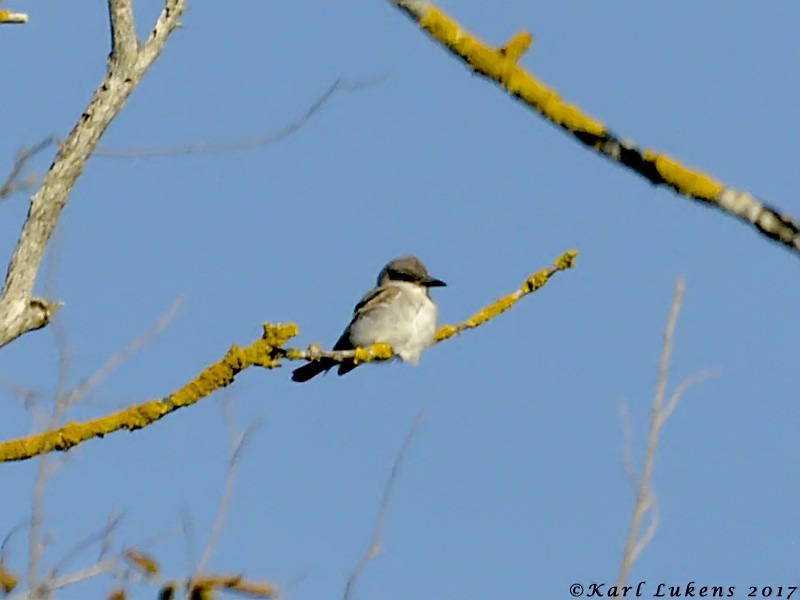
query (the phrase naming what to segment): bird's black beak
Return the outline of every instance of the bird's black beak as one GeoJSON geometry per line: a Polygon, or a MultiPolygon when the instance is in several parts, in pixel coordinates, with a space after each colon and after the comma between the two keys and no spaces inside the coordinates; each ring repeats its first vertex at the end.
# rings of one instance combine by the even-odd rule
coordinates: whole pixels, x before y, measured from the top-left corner
{"type": "Polygon", "coordinates": [[[422,282],[425,287],[444,287],[448,284],[438,279],[433,278],[429,278],[422,282]]]}

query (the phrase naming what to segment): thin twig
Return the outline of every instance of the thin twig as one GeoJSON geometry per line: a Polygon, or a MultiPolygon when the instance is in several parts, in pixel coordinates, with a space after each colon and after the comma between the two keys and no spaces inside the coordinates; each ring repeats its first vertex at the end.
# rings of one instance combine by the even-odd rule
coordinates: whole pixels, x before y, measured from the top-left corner
{"type": "Polygon", "coordinates": [[[46,582],[46,586],[45,590],[32,588],[22,593],[10,597],[8,600],[41,600],[43,591],[50,592],[67,587],[112,571],[117,566],[117,558],[113,557],[95,563],[83,569],[46,582]]]}
{"type": "MultiPolygon", "coordinates": [[[[59,357],[58,378],[55,404],[45,429],[53,429],[67,410],[100,383],[112,370],[168,326],[176,315],[182,301],[179,296],[168,311],[151,328],[109,359],[99,370],[79,384],[74,390],[67,391],[71,352],[66,331],[60,321],[54,322],[52,330],[55,337],[59,357]]],[[[52,474],[52,466],[47,456],[42,456],[38,466],[33,495],[29,539],[28,588],[37,589],[39,564],[45,545],[41,538],[41,529],[43,521],[44,499],[48,477],[52,474]]]]}
{"type": "Polygon", "coordinates": [[[4,561],[6,556],[6,552],[8,551],[8,547],[15,535],[16,535],[25,528],[26,524],[26,520],[17,523],[5,536],[0,544],[0,562],[4,561]]]}
{"type": "MultiPolygon", "coordinates": [[[[48,456],[44,455],[39,459],[33,492],[29,540],[28,589],[35,590],[39,588],[38,577],[39,565],[45,546],[41,533],[44,517],[44,499],[48,478],[55,471],[48,456]]],[[[52,329],[58,353],[58,369],[56,395],[52,411],[47,422],[42,426],[46,431],[55,427],[67,406],[67,395],[65,391],[67,386],[71,356],[71,352],[66,331],[62,323],[57,322],[52,329]]]]}
{"type": "Polygon", "coordinates": [[[625,402],[620,402],[620,412],[623,428],[623,447],[622,458],[623,468],[633,489],[638,488],[638,478],[635,469],[632,450],[633,440],[633,433],[632,422],[630,412],[625,402]]]}
{"type": "Polygon", "coordinates": [[[677,389],[672,395],[661,413],[661,426],[669,418],[684,394],[690,389],[701,383],[705,382],[718,376],[720,372],[718,369],[714,369],[696,374],[690,377],[679,385],[677,389]]]}
{"type": "Polygon", "coordinates": [[[302,115],[278,131],[270,132],[251,138],[212,143],[205,142],[196,144],[150,148],[119,149],[100,147],[95,153],[95,157],[112,158],[157,158],[206,154],[218,154],[249,150],[261,147],[284,139],[299,130],[317,114],[337,92],[358,90],[375,85],[382,80],[375,80],[363,82],[347,83],[341,76],[331,85],[306,109],[302,115]]]}
{"type": "Polygon", "coordinates": [[[105,534],[102,541],[98,557],[98,561],[101,561],[109,555],[111,551],[111,534],[116,526],[123,517],[123,513],[116,514],[115,512],[111,512],[108,517],[105,529],[105,534]]]}
{"type": "Polygon", "coordinates": [[[99,543],[101,548],[100,552],[101,560],[106,552],[109,537],[114,529],[120,522],[122,515],[119,514],[112,517],[106,522],[101,529],[88,535],[77,543],[69,550],[65,554],[63,558],[51,569],[48,576],[48,580],[56,579],[65,566],[79,554],[86,549],[94,545],[99,543]]]}
{"type": "Polygon", "coordinates": [[[194,579],[199,579],[203,574],[211,558],[223,526],[225,517],[231,500],[235,482],[238,462],[245,444],[258,426],[257,424],[250,425],[244,432],[236,434],[235,429],[235,423],[230,407],[225,411],[226,420],[231,438],[231,453],[222,496],[215,521],[201,559],[195,571],[194,579]]]}
{"type": "Polygon", "coordinates": [[[391,499],[396,480],[407,453],[424,418],[424,412],[420,412],[414,421],[396,457],[384,489],[381,504],[370,544],[366,552],[348,577],[344,591],[344,600],[350,600],[357,581],[367,566],[380,552],[382,539],[391,499]]]}
{"type": "Polygon", "coordinates": [[[115,369],[128,358],[146,345],[167,328],[175,318],[183,301],[183,296],[178,296],[166,313],[160,317],[156,323],[149,329],[131,342],[120,351],[108,359],[103,366],[81,382],[76,388],[68,393],[65,400],[66,408],[79,401],[98,385],[115,369]]]}
{"type": "Polygon", "coordinates": [[[49,136],[33,146],[23,149],[17,153],[14,163],[10,172],[4,183],[0,187],[0,201],[1,201],[16,193],[32,186],[35,182],[35,177],[28,177],[21,181],[19,179],[26,164],[30,159],[57,142],[56,136],[49,136]]]}
{"type": "Polygon", "coordinates": [[[184,506],[181,519],[181,526],[183,534],[187,563],[187,573],[196,567],[196,542],[194,522],[188,508],[184,506]]]}
{"type": "Polygon", "coordinates": [[[676,285],[668,321],[665,329],[656,387],[651,412],[651,418],[644,464],[641,476],[638,480],[634,471],[630,448],[630,430],[629,419],[623,418],[626,425],[626,440],[623,452],[623,464],[628,475],[636,485],[636,500],[617,583],[617,590],[624,585],[631,567],[639,555],[653,538],[657,530],[659,518],[658,500],[652,488],[652,479],[655,463],[655,458],[661,430],[674,410],[684,393],[696,384],[709,378],[709,373],[701,374],[690,378],[680,385],[665,405],[665,399],[668,380],[668,374],[673,347],[674,334],[683,299],[685,284],[683,278],[678,278],[676,285]],[[645,515],[649,517],[648,527],[640,537],[640,531],[645,515]]]}
{"type": "Polygon", "coordinates": [[[618,579],[618,586],[622,586],[636,557],[641,523],[643,518],[652,504],[651,500],[653,496],[651,482],[660,430],[664,423],[661,417],[662,413],[664,398],[668,380],[668,372],[673,346],[673,337],[684,294],[685,284],[683,279],[679,278],[676,285],[670,312],[664,334],[664,339],[659,367],[656,389],[652,405],[651,420],[644,466],[637,490],[634,510],[630,529],[627,539],[621,567],[618,579]]]}

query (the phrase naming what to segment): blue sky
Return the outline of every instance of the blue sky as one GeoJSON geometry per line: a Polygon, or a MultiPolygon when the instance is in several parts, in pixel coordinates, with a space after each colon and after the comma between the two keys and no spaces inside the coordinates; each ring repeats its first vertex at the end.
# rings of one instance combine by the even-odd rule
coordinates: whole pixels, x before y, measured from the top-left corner
{"type": "MultiPolygon", "coordinates": [[[[797,258],[732,219],[649,185],[584,148],[467,70],[385,1],[296,2],[191,3],[183,24],[103,140],[109,149],[232,140],[278,129],[299,115],[337,78],[382,80],[368,89],[337,94],[301,131],[279,143],[248,152],[143,160],[92,159],[73,193],[57,233],[54,286],[71,351],[70,383],[76,384],[149,327],[182,295],[185,301],[170,328],[113,372],[69,418],[79,421],[170,393],[223,354],[231,344],[252,342],[264,320],[299,322],[298,345],[333,343],[382,264],[394,256],[415,253],[450,287],[434,291],[445,323],[463,319],[572,247],[581,250],[577,267],[486,326],[429,350],[419,366],[366,366],[341,379],[331,375],[300,386],[289,381],[290,370],[245,372],[231,388],[135,434],[121,433],[78,447],[50,483],[45,508],[50,566],[116,509],[125,515],[115,539],[131,547],[145,541],[170,578],[190,573],[179,522],[190,513],[200,556],[222,493],[228,458],[222,399],[230,400],[241,428],[260,422],[241,458],[232,504],[210,568],[278,582],[292,598],[340,597],[347,577],[368,546],[385,482],[399,447],[417,414],[426,413],[395,487],[381,552],[361,577],[355,598],[567,598],[569,584],[615,580],[634,500],[622,467],[621,401],[631,412],[635,458],[640,465],[666,316],[677,276],[686,277],[686,297],[675,340],[672,386],[698,372],[719,368],[720,376],[690,391],[662,433],[654,482],[661,510],[658,534],[634,566],[629,581],[734,585],[742,598],[750,585],[795,586],[800,539],[796,367],[800,286],[797,258]]],[[[660,149],[799,217],[798,4],[672,2],[659,4],[450,0],[440,6],[488,42],[500,44],[524,26],[537,40],[521,63],[621,136],[660,149]]],[[[66,136],[102,76],[108,49],[107,14],[102,3],[42,6],[20,1],[9,7],[30,12],[29,25],[2,28],[0,47],[7,61],[0,156],[8,165],[17,150],[50,134],[66,136]]],[[[28,335],[0,352],[0,380],[42,391],[42,403],[52,402],[58,361],[51,330],[28,335]]],[[[0,535],[28,517],[36,462],[4,465],[0,535]]],[[[9,257],[28,207],[22,194],[0,204],[0,257],[9,257]]],[[[27,434],[33,423],[19,400],[3,387],[0,439],[27,434]]],[[[145,33],[161,6],[154,0],[137,2],[139,32],[145,33]]],[[[28,560],[22,535],[10,545],[8,565],[21,572],[28,560]]],[[[92,598],[108,581],[75,589],[92,598]]],[[[51,156],[41,156],[31,166],[45,171],[51,156]]],[[[94,558],[86,553],[70,563],[79,568],[94,558]]]]}

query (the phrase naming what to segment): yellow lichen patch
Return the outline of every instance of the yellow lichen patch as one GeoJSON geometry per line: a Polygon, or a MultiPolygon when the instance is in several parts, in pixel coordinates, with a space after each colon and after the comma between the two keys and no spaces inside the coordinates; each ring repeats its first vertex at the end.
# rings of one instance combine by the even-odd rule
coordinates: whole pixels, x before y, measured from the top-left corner
{"type": "Polygon", "coordinates": [[[530,47],[533,41],[533,38],[530,32],[523,30],[515,35],[505,46],[500,49],[500,52],[504,54],[506,58],[516,63],[521,57],[530,47]]]}
{"type": "Polygon", "coordinates": [[[578,254],[578,250],[570,250],[565,253],[556,260],[554,264],[554,267],[559,270],[565,270],[573,267],[578,254]]]}
{"type": "Polygon", "coordinates": [[[18,578],[5,568],[5,567],[0,560],[0,589],[6,594],[10,594],[16,587],[18,583],[18,578]]]}
{"type": "Polygon", "coordinates": [[[437,331],[435,337],[435,343],[443,341],[452,337],[460,332],[458,328],[452,325],[442,325],[437,331]]]}
{"type": "Polygon", "coordinates": [[[369,362],[371,359],[371,355],[369,350],[365,348],[359,347],[355,349],[355,354],[353,359],[355,364],[361,364],[359,363],[369,362]]]}
{"type": "Polygon", "coordinates": [[[546,269],[536,273],[527,279],[520,289],[524,294],[528,294],[537,290],[544,286],[552,274],[550,270],[546,269]]]}
{"type": "Polygon", "coordinates": [[[192,586],[208,589],[224,589],[239,592],[252,597],[265,598],[272,598],[278,594],[278,588],[274,584],[255,581],[248,581],[241,575],[212,575],[195,580],[192,586]]]}
{"type": "Polygon", "coordinates": [[[278,366],[282,355],[282,349],[278,350],[264,339],[260,339],[244,349],[243,354],[244,361],[237,371],[238,372],[251,366],[260,366],[266,368],[274,368],[278,366]]]}
{"type": "Polygon", "coordinates": [[[189,587],[189,597],[198,600],[214,600],[215,596],[214,593],[214,583],[203,579],[191,583],[189,587]]]}
{"type": "Polygon", "coordinates": [[[477,327],[501,314],[513,306],[519,299],[514,293],[497,300],[493,303],[475,314],[463,323],[465,329],[477,327]]]}
{"type": "Polygon", "coordinates": [[[302,360],[306,359],[306,351],[292,348],[287,350],[285,357],[289,360],[302,360]]]}
{"type": "Polygon", "coordinates": [[[268,322],[263,324],[264,333],[263,334],[263,340],[274,347],[281,347],[290,339],[298,335],[299,331],[299,326],[295,323],[279,324],[273,324],[268,322]]]}
{"type": "Polygon", "coordinates": [[[298,332],[297,324],[264,324],[264,334],[246,349],[233,345],[222,359],[206,368],[194,379],[172,394],[163,399],[152,400],[110,415],[83,423],[70,422],[56,430],[20,439],[0,443],[0,462],[20,460],[56,450],[65,451],[83,442],[121,429],[136,430],[147,426],[180,408],[192,405],[217,390],[230,384],[240,371],[255,365],[271,368],[276,367],[285,353],[281,346],[298,332]]]}
{"type": "Polygon", "coordinates": [[[393,348],[392,350],[391,346],[385,343],[376,343],[370,347],[370,352],[374,360],[387,360],[391,359],[394,355],[393,348]]]}
{"type": "Polygon", "coordinates": [[[377,343],[367,348],[360,347],[355,349],[354,363],[357,364],[375,361],[381,361],[391,359],[394,355],[392,348],[388,344],[382,343],[377,343]]]}
{"type": "Polygon", "coordinates": [[[128,562],[148,578],[156,577],[160,571],[159,564],[153,557],[149,555],[134,549],[130,549],[125,551],[123,555],[128,562]]]}
{"type": "Polygon", "coordinates": [[[444,325],[439,328],[435,337],[435,344],[461,333],[465,330],[477,327],[501,314],[510,308],[524,296],[537,290],[544,286],[554,273],[573,267],[578,254],[577,250],[571,250],[558,257],[552,267],[543,269],[529,277],[518,290],[495,301],[466,320],[456,325],[444,325]]]}
{"type": "Polygon", "coordinates": [[[658,172],[667,183],[681,193],[692,197],[710,202],[714,202],[719,194],[724,190],[724,185],[703,172],[690,169],[679,162],[666,155],[646,149],[643,153],[644,158],[654,164],[658,172]]]}
{"type": "Polygon", "coordinates": [[[526,49],[530,35],[525,32],[515,37],[504,50],[497,50],[489,46],[470,33],[462,29],[457,22],[437,8],[431,6],[419,22],[420,26],[434,38],[464,60],[472,69],[501,84],[505,89],[519,98],[553,122],[573,132],[579,131],[601,136],[606,133],[606,128],[601,122],[585,114],[578,108],[563,101],[557,94],[515,63],[519,56],[513,57],[513,53],[526,49]],[[511,46],[512,55],[508,54],[511,46]]]}
{"type": "Polygon", "coordinates": [[[245,367],[245,357],[243,351],[234,345],[228,352],[223,360],[208,367],[193,380],[169,396],[171,403],[179,407],[191,404],[215,390],[226,386],[233,381],[234,376],[245,367]]]}

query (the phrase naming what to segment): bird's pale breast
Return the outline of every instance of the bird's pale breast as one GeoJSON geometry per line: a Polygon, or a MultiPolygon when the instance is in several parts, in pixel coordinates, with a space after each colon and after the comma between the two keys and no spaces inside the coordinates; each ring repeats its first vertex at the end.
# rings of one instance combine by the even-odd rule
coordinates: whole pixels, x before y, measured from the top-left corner
{"type": "Polygon", "coordinates": [[[428,296],[426,290],[422,287],[404,282],[395,282],[391,285],[401,287],[401,292],[392,301],[376,306],[365,315],[351,324],[350,339],[355,345],[366,346],[379,342],[388,343],[403,361],[417,364],[421,354],[433,341],[436,329],[437,307],[428,296]]]}

